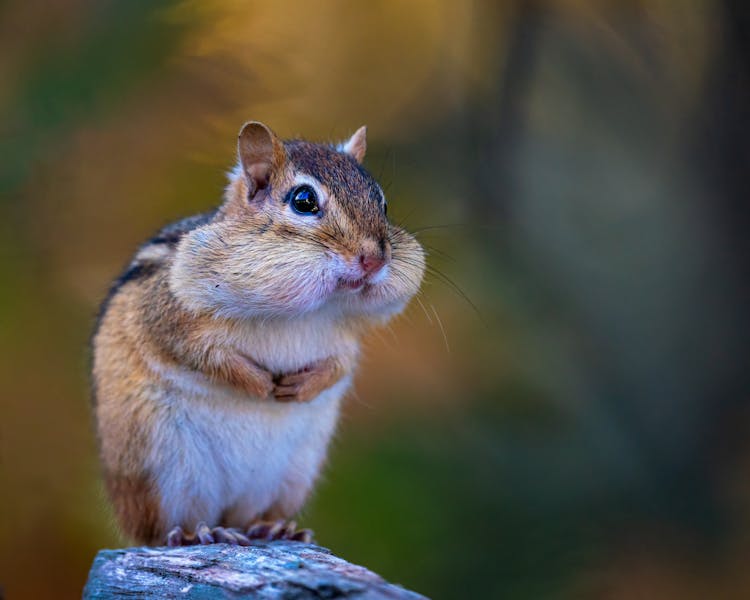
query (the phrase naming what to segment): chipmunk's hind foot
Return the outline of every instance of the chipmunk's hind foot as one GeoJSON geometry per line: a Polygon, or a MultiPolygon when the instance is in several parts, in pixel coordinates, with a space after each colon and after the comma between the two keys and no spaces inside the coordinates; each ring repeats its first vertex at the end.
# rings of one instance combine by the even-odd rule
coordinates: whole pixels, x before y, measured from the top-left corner
{"type": "Polygon", "coordinates": [[[274,521],[259,521],[251,524],[246,533],[247,538],[258,540],[288,540],[309,543],[313,542],[313,532],[309,529],[297,529],[297,525],[295,521],[286,521],[282,519],[274,521]]]}
{"type": "Polygon", "coordinates": [[[195,531],[191,533],[185,532],[179,525],[169,531],[166,537],[166,545],[171,547],[180,546],[203,545],[211,544],[216,542],[211,530],[205,522],[200,522],[196,527],[195,531]]]}
{"type": "Polygon", "coordinates": [[[209,528],[205,522],[200,522],[193,533],[187,533],[179,526],[174,527],[166,536],[166,545],[171,547],[199,545],[206,545],[216,543],[225,543],[234,545],[247,546],[251,544],[251,540],[287,540],[308,543],[313,542],[313,532],[308,529],[297,529],[295,521],[276,520],[278,521],[261,521],[254,523],[245,531],[239,528],[231,528],[219,527],[209,528]]]}

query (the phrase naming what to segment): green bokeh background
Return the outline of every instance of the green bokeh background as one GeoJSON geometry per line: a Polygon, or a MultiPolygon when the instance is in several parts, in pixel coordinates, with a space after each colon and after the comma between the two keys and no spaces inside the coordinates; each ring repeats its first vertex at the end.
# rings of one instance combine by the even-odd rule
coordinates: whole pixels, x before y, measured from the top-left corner
{"type": "Polygon", "coordinates": [[[68,1],[42,1],[0,3],[0,338],[3,415],[0,424],[0,581],[8,598],[78,598],[96,550],[121,545],[102,492],[88,402],[87,345],[99,301],[134,248],[160,225],[218,204],[240,124],[250,118],[264,121],[283,137],[342,140],[364,122],[370,127],[367,166],[384,184],[392,216],[419,234],[433,268],[419,298],[391,327],[371,337],[318,490],[300,519],[335,553],[434,598],[747,598],[750,542],[747,452],[749,212],[746,205],[750,126],[749,9],[731,0],[600,2],[581,0],[452,3],[442,0],[395,2],[68,1]]]}

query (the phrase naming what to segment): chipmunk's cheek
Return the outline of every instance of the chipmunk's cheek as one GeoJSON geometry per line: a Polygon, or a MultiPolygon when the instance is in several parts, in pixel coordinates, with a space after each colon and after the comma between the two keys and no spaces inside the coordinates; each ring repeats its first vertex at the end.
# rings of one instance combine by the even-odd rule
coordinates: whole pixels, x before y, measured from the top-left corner
{"type": "Polygon", "coordinates": [[[387,282],[390,276],[391,272],[391,268],[389,264],[387,264],[383,267],[372,276],[368,280],[368,287],[373,287],[378,286],[387,282]]]}
{"type": "Polygon", "coordinates": [[[300,291],[300,300],[308,305],[317,307],[329,301],[331,297],[336,295],[337,291],[337,277],[335,272],[326,268],[318,268],[316,269],[310,269],[305,274],[305,284],[300,291]]]}

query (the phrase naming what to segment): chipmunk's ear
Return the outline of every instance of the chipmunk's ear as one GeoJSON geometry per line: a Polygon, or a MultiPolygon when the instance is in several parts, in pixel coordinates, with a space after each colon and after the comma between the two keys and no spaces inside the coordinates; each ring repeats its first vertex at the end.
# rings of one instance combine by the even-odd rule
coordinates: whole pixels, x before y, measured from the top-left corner
{"type": "Polygon", "coordinates": [[[286,153],[282,141],[265,125],[259,122],[252,121],[244,124],[240,131],[238,141],[238,152],[241,165],[249,187],[249,197],[254,196],[258,191],[267,187],[272,176],[283,168],[286,158],[286,153]]]}
{"type": "Polygon", "coordinates": [[[352,156],[360,165],[364,159],[367,147],[367,142],[366,138],[367,130],[367,126],[362,126],[351,136],[349,140],[343,143],[340,147],[343,152],[352,156]]]}

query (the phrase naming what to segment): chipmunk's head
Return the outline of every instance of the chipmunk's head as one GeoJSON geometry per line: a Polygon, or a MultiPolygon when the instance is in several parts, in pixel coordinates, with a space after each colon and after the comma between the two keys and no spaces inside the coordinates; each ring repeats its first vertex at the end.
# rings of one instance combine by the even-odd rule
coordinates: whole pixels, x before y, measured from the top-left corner
{"type": "Polygon", "coordinates": [[[360,128],[346,143],[334,146],[295,140],[283,142],[267,127],[259,122],[249,122],[239,131],[239,164],[231,175],[224,205],[212,222],[189,233],[180,243],[169,281],[174,292],[190,306],[230,317],[297,315],[323,309],[380,319],[400,311],[418,290],[424,271],[424,251],[412,235],[388,221],[386,200],[380,186],[361,165],[366,149],[366,127],[360,128]]]}

